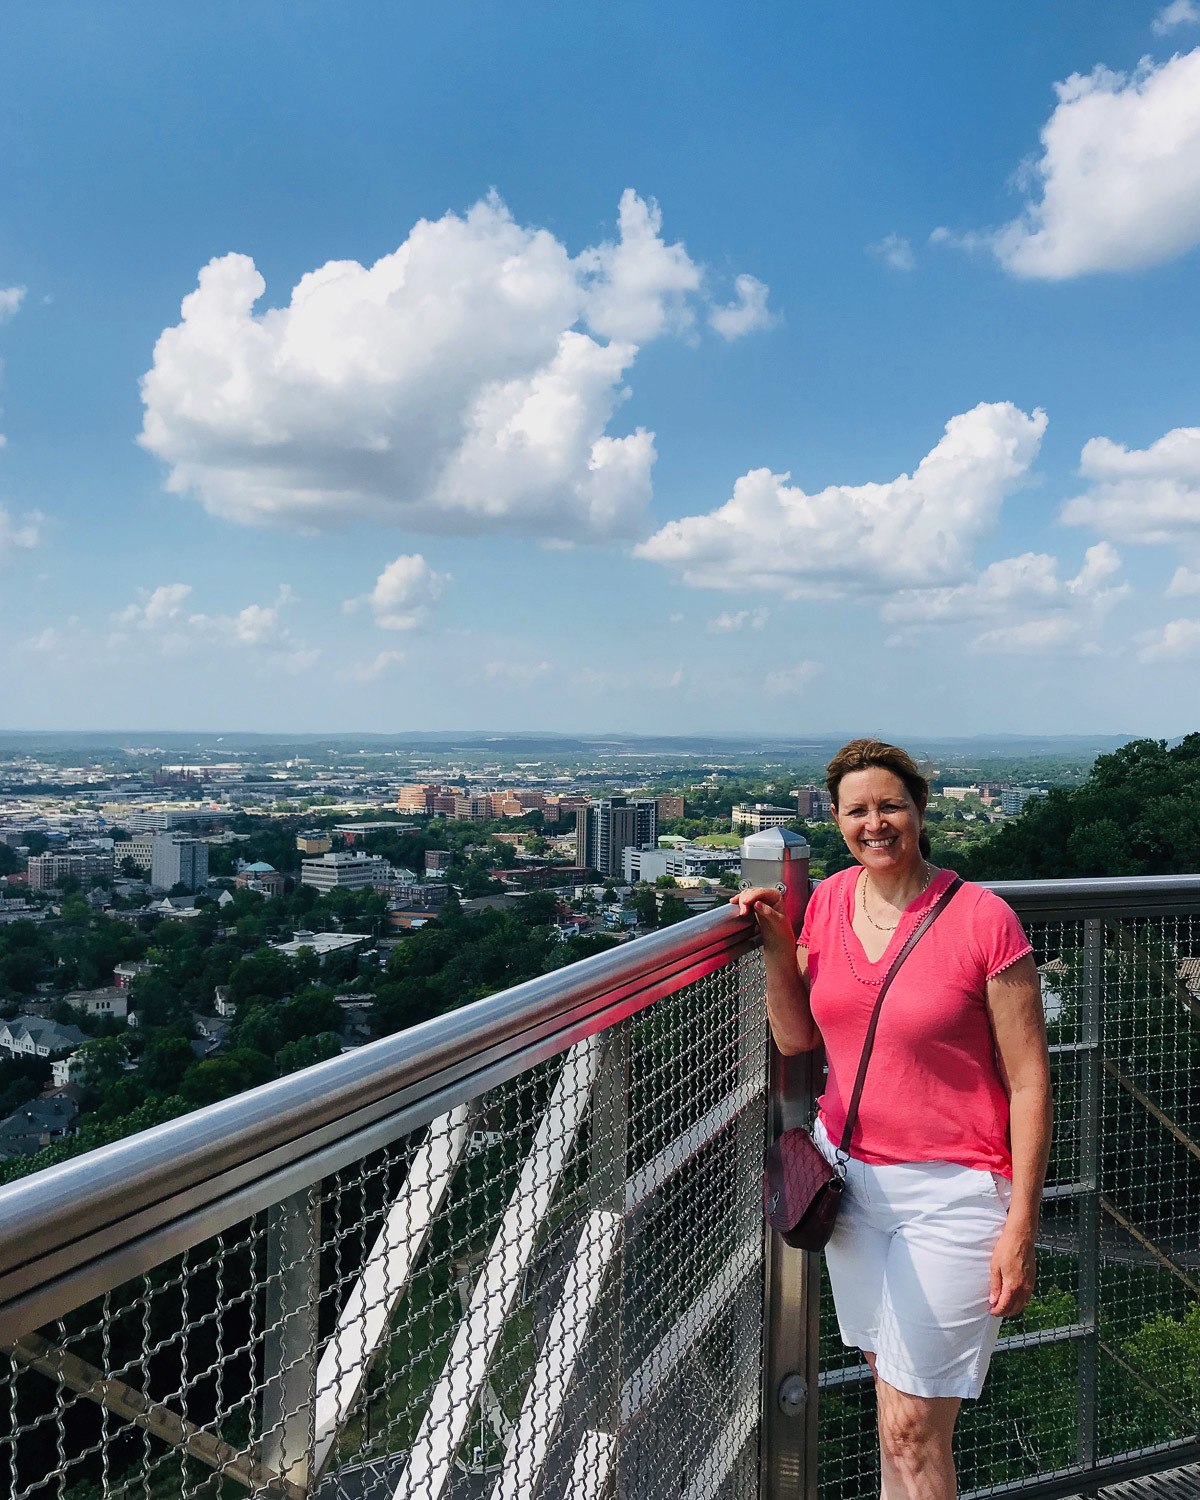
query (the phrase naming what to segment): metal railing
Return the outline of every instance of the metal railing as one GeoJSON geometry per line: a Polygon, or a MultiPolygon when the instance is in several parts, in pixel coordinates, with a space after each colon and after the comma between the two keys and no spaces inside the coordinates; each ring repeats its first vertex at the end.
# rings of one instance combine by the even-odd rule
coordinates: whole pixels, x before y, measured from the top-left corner
{"type": "MultiPolygon", "coordinates": [[[[814,1060],[767,1057],[762,968],[751,925],[724,908],[0,1189],[0,1345],[8,1366],[0,1406],[0,1494],[15,1500],[268,1496],[318,1500],[729,1497],[857,1499],[878,1489],[871,1385],[857,1356],[838,1344],[819,1265],[763,1235],[759,1181],[764,1135],[806,1111],[814,1060]]],[[[957,1445],[964,1492],[1061,1495],[1200,1456],[1200,1006],[1188,989],[1186,960],[1200,957],[1200,880],[1023,883],[1000,888],[1024,918],[1043,970],[1059,1122],[1044,1215],[1038,1296],[1022,1320],[1006,1326],[983,1399],[964,1408],[957,1445]]],[[[747,873],[782,883],[797,913],[807,885],[800,841],[747,840],[747,873]]]]}

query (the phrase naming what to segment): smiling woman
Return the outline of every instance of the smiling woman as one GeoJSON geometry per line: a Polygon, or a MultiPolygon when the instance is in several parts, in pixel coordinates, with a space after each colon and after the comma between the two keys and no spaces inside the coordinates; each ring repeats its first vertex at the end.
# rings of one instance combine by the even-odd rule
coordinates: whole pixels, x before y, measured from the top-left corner
{"type": "Polygon", "coordinates": [[[1049,1069],[1039,985],[1029,943],[1012,909],[983,887],[963,882],[937,923],[928,928],[888,991],[847,1156],[830,1143],[842,1140],[867,1028],[892,960],[955,877],[931,864],[923,825],[929,786],[907,751],[874,739],[844,745],[828,766],[826,780],[839,828],[857,864],[820,883],[810,898],[799,938],[794,939],[777,890],[761,888],[741,892],[735,902],[756,916],[765,943],[768,1015],[779,1050],[791,1054],[825,1044],[829,1073],[813,1135],[820,1150],[846,1174],[842,1206],[826,1251],[842,1340],[861,1349],[875,1376],[884,1493],[896,1499],[949,1500],[955,1493],[952,1435],[961,1399],[980,1396],[1001,1318],[1021,1312],[1033,1291],[1035,1234],[1050,1137],[1049,1069]]]}

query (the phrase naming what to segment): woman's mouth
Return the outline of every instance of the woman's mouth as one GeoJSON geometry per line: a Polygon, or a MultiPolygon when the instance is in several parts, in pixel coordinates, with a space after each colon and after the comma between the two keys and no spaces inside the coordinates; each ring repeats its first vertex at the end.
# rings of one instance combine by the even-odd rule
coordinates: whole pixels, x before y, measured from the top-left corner
{"type": "Polygon", "coordinates": [[[862,841],[865,847],[871,849],[883,849],[891,847],[897,840],[897,836],[890,836],[885,838],[866,838],[862,841]]]}

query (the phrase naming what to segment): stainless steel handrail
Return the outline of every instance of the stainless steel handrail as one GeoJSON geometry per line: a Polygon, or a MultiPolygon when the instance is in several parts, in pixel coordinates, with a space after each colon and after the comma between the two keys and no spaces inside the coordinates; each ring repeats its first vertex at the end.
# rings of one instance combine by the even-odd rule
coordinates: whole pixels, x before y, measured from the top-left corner
{"type": "Polygon", "coordinates": [[[1086,917],[1105,918],[1168,915],[1194,911],[1200,903],[1200,874],[1111,878],[1085,878],[986,882],[986,886],[1013,906],[1020,915],[1041,920],[1068,920],[1086,917]]]}
{"type": "Polygon", "coordinates": [[[421,1126],[448,1107],[463,1102],[729,962],[756,943],[754,923],[727,906],[491,996],[379,1041],[0,1187],[0,1342],[64,1311],[82,1293],[94,1295],[321,1177],[371,1148],[421,1126]]]}

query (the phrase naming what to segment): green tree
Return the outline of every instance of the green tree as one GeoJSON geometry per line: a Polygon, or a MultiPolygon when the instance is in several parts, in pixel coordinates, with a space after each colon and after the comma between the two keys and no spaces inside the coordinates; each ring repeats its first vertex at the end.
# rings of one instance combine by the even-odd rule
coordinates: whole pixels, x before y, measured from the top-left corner
{"type": "Polygon", "coordinates": [[[663,899],[659,912],[658,926],[664,928],[687,919],[690,914],[686,905],[682,899],[668,893],[663,899]]]}
{"type": "Polygon", "coordinates": [[[336,1032],[325,1032],[312,1036],[298,1037],[284,1044],[275,1057],[277,1072],[282,1076],[339,1055],[342,1041],[336,1032]]]}

